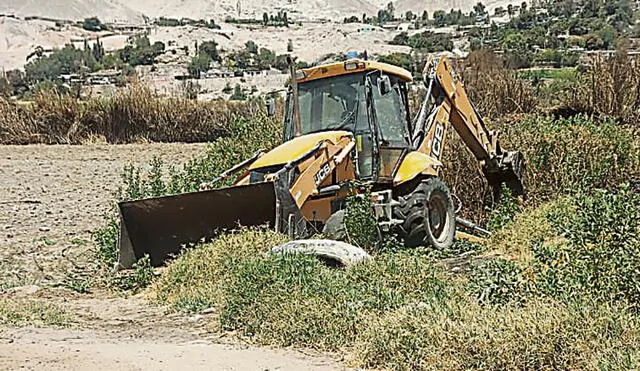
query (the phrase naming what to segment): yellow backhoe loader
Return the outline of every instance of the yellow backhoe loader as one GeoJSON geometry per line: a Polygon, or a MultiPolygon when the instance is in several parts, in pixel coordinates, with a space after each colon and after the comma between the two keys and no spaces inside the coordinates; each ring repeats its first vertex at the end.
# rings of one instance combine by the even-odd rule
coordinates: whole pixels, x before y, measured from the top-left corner
{"type": "Polygon", "coordinates": [[[235,177],[232,187],[120,203],[119,265],[127,268],[147,253],[153,265],[159,265],[186,245],[210,238],[220,231],[239,226],[267,225],[294,238],[304,238],[323,227],[326,233],[334,232],[342,217],[350,186],[355,180],[371,189],[375,216],[381,230],[396,232],[408,247],[428,245],[441,249],[451,245],[456,231],[456,219],[452,197],[448,188],[438,177],[443,165],[440,160],[449,126],[452,126],[481,165],[488,183],[498,191],[503,183],[516,195],[524,195],[523,181],[524,159],[520,152],[507,152],[500,147],[497,132],[488,130],[481,116],[474,107],[447,59],[442,57],[429,59],[423,74],[427,94],[415,118],[409,118],[408,88],[412,75],[402,68],[372,61],[355,59],[299,70],[292,67],[285,108],[284,142],[268,152],[261,151],[225,172],[211,182],[209,188],[224,179],[235,177]]]}

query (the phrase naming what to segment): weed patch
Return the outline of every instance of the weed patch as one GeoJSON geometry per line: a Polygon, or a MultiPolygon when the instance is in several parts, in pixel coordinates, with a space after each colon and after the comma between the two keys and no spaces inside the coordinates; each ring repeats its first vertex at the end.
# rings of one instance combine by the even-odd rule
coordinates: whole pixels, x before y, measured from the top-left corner
{"type": "Polygon", "coordinates": [[[47,326],[51,325],[58,326],[63,326],[68,325],[70,318],[68,314],[62,309],[55,305],[26,299],[14,299],[0,298],[0,325],[19,326],[47,326]]]}
{"type": "Polygon", "coordinates": [[[154,288],[160,303],[167,304],[178,310],[191,310],[214,306],[220,312],[218,328],[237,332],[259,343],[286,346],[293,345],[335,350],[352,341],[362,326],[364,318],[377,315],[415,301],[443,300],[451,295],[439,270],[433,266],[431,259],[423,255],[409,252],[379,255],[377,259],[360,264],[348,269],[335,269],[327,267],[314,257],[302,255],[264,255],[259,253],[282,242],[282,237],[272,232],[247,231],[240,234],[227,235],[199,249],[190,251],[172,263],[154,288]]]}
{"type": "Polygon", "coordinates": [[[520,307],[507,306],[495,308],[484,308],[469,302],[450,302],[445,305],[428,304],[403,308],[388,313],[371,321],[356,342],[350,362],[361,367],[402,370],[464,370],[581,369],[586,370],[615,369],[622,370],[635,368],[640,360],[640,322],[637,317],[615,306],[567,305],[552,301],[537,300],[520,307]]]}

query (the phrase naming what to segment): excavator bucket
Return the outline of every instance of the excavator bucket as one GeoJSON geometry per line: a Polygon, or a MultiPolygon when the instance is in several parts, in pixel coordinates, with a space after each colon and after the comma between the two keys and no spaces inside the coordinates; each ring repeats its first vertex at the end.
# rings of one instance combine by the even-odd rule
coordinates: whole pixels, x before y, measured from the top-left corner
{"type": "Polygon", "coordinates": [[[154,267],[160,265],[168,258],[179,253],[185,245],[212,238],[221,230],[236,228],[240,225],[245,226],[268,225],[275,228],[278,204],[276,195],[277,181],[260,183],[154,198],[123,202],[119,203],[120,221],[120,229],[118,245],[118,261],[120,268],[130,268],[139,259],[148,254],[154,267]]]}

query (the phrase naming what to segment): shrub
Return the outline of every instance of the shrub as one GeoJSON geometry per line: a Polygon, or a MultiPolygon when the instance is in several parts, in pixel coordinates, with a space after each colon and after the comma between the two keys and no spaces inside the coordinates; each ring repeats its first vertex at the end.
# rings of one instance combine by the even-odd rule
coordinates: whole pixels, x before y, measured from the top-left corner
{"type": "Polygon", "coordinates": [[[566,239],[566,243],[551,245],[535,244],[534,249],[535,257],[540,264],[537,268],[540,272],[537,280],[548,295],[573,297],[583,294],[602,301],[626,301],[637,308],[640,301],[640,275],[637,270],[640,264],[640,195],[624,187],[617,191],[597,191],[592,195],[583,195],[575,198],[575,215],[569,218],[565,217],[561,214],[553,214],[549,216],[560,235],[566,239]]]}
{"type": "Polygon", "coordinates": [[[596,57],[591,60],[587,66],[587,71],[582,75],[579,84],[574,84],[567,90],[571,93],[565,97],[565,105],[576,112],[583,112],[602,118],[612,118],[617,121],[635,126],[640,122],[640,65],[637,58],[628,56],[625,50],[619,50],[615,56],[608,58],[596,57]]]}
{"type": "Polygon", "coordinates": [[[640,300],[640,277],[637,273],[637,268],[640,263],[640,217],[637,212],[640,205],[640,195],[631,191],[627,186],[615,191],[596,191],[591,194],[581,195],[569,201],[563,201],[533,212],[526,218],[522,218],[493,238],[505,238],[500,244],[503,251],[518,251],[519,255],[526,257],[518,262],[496,261],[479,267],[472,278],[470,289],[480,301],[493,304],[514,301],[523,302],[533,295],[544,295],[567,301],[588,297],[591,301],[628,303],[637,310],[637,304],[640,300]]]}
{"type": "Polygon", "coordinates": [[[470,99],[475,104],[482,115],[494,119],[508,114],[536,112],[537,100],[530,84],[517,78],[517,73],[504,68],[502,60],[494,54],[485,50],[471,52],[467,58],[455,68],[460,72],[470,99]]]}

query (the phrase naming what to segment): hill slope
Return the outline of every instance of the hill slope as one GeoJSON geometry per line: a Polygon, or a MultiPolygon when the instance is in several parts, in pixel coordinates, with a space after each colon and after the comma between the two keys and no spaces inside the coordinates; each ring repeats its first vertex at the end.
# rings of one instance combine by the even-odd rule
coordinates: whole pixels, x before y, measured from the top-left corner
{"type": "MultiPolygon", "coordinates": [[[[261,17],[264,12],[274,14],[281,10],[288,12],[289,18],[294,20],[331,19],[338,20],[354,15],[358,17],[365,13],[371,16],[376,14],[378,10],[386,6],[389,0],[355,0],[351,1],[333,0],[274,0],[270,1],[248,0],[84,0],[49,0],[45,2],[41,0],[1,0],[0,5],[0,14],[13,14],[20,17],[31,16],[40,16],[61,19],[83,19],[87,17],[96,16],[105,21],[140,21],[143,14],[151,18],[164,16],[164,17],[221,20],[228,16],[240,18],[261,17]]],[[[430,0],[426,2],[418,0],[397,0],[393,2],[396,10],[396,16],[401,16],[408,10],[421,14],[425,9],[431,14],[436,10],[462,9],[469,12],[478,0],[430,0]]],[[[490,0],[483,2],[491,12],[497,6],[507,6],[509,0],[490,0]]]]}
{"type": "Polygon", "coordinates": [[[45,1],[39,0],[4,0],[0,2],[0,13],[9,14],[13,14],[20,17],[34,16],[47,17],[58,19],[78,20],[94,16],[98,16],[101,20],[109,22],[116,21],[135,21],[141,19],[141,14],[133,10],[122,3],[118,0],[49,0],[45,1]]]}

